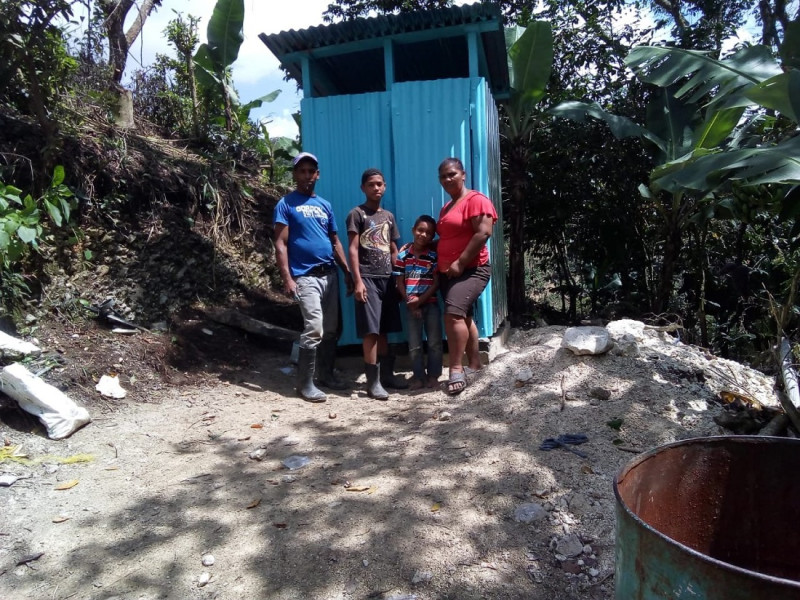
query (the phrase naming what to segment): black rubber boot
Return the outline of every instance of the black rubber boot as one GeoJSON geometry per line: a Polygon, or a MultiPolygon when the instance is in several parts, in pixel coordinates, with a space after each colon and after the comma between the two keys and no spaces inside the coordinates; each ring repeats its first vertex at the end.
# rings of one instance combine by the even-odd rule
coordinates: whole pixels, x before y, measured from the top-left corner
{"type": "Polygon", "coordinates": [[[313,381],[315,370],[316,349],[301,348],[298,355],[296,391],[304,400],[317,403],[326,401],[326,395],[314,385],[313,381]]]}
{"type": "Polygon", "coordinates": [[[394,375],[395,354],[387,354],[387,355],[379,357],[380,369],[380,382],[385,387],[396,389],[408,389],[408,384],[404,378],[394,375]]]}
{"type": "Polygon", "coordinates": [[[337,343],[335,339],[323,339],[318,348],[318,369],[317,380],[318,384],[333,390],[345,390],[350,387],[346,382],[338,378],[334,370],[336,347],[337,343]]]}
{"type": "Polygon", "coordinates": [[[365,363],[365,371],[367,379],[367,392],[369,397],[380,400],[388,400],[389,396],[388,392],[382,387],[380,380],[380,366],[377,364],[373,364],[365,363]]]}

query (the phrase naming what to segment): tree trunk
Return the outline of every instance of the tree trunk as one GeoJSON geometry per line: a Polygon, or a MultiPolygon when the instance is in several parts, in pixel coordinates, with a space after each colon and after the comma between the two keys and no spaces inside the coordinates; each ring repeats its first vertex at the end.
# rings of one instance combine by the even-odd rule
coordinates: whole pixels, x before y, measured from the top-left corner
{"type": "Polygon", "coordinates": [[[678,221],[678,215],[673,215],[665,225],[665,242],[663,258],[659,279],[659,286],[655,301],[652,311],[656,314],[663,312],[668,305],[674,286],[673,282],[682,248],[682,234],[678,221]]]}
{"type": "Polygon", "coordinates": [[[105,18],[104,24],[109,42],[109,63],[112,68],[112,81],[117,84],[121,83],[125,68],[129,49],[139,35],[147,18],[155,6],[160,5],[160,0],[142,0],[140,4],[136,4],[138,12],[136,19],[126,33],[124,27],[127,14],[134,5],[134,0],[98,0],[98,4],[102,11],[105,18]]]}
{"type": "Polygon", "coordinates": [[[513,149],[520,147],[520,142],[509,144],[510,153],[508,166],[510,197],[508,208],[508,219],[510,224],[509,249],[509,261],[508,294],[510,319],[512,324],[517,324],[527,308],[525,283],[525,231],[527,175],[526,167],[527,163],[526,157],[513,149]]]}
{"type": "Polygon", "coordinates": [[[524,227],[524,213],[523,200],[517,189],[512,194],[512,200],[510,213],[509,266],[509,279],[508,283],[509,293],[509,308],[512,324],[517,324],[526,307],[525,296],[524,227]]]}
{"type": "Polygon", "coordinates": [[[188,73],[191,96],[192,108],[193,130],[196,139],[200,137],[200,131],[199,122],[197,88],[194,67],[194,62],[192,56],[188,55],[186,58],[186,64],[188,73]]]}
{"type": "Polygon", "coordinates": [[[45,137],[46,141],[43,152],[43,167],[46,173],[51,173],[56,163],[56,157],[59,151],[56,141],[58,129],[56,124],[49,116],[45,102],[44,92],[41,87],[37,70],[32,57],[29,53],[25,52],[23,60],[25,70],[30,87],[29,102],[31,112],[35,115],[45,137]]]}

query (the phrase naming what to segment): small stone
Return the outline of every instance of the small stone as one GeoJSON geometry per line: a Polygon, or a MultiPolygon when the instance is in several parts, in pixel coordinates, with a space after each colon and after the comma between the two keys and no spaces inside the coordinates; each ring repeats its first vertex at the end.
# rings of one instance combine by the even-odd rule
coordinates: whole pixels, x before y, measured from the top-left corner
{"type": "Polygon", "coordinates": [[[572,560],[566,560],[561,562],[561,566],[562,570],[568,573],[576,575],[581,573],[582,569],[580,565],[576,561],[572,560]]]}
{"type": "Polygon", "coordinates": [[[13,475],[3,474],[5,475],[0,475],[0,487],[8,487],[14,484],[19,478],[13,475]]]}
{"type": "Polygon", "coordinates": [[[598,569],[594,568],[590,568],[588,572],[591,577],[596,577],[598,576],[600,572],[598,569]]]}
{"type": "Polygon", "coordinates": [[[215,563],[215,559],[213,555],[209,554],[205,554],[202,558],[201,561],[203,566],[209,567],[214,565],[215,563]]]}
{"type": "Polygon", "coordinates": [[[198,581],[198,587],[203,587],[209,583],[211,579],[211,576],[209,572],[204,572],[199,576],[198,581]]]}
{"type": "Polygon", "coordinates": [[[439,414],[438,419],[440,421],[448,421],[452,418],[452,414],[450,412],[444,411],[439,414]]]}
{"type": "Polygon", "coordinates": [[[412,578],[412,584],[416,585],[422,583],[426,583],[431,581],[434,575],[430,572],[425,571],[417,570],[414,574],[412,578]]]}
{"type": "Polygon", "coordinates": [[[362,562],[362,563],[364,567],[368,567],[369,565],[369,560],[365,559],[362,562]]]}
{"type": "Polygon", "coordinates": [[[559,554],[572,558],[576,557],[582,554],[583,550],[583,545],[577,535],[573,533],[566,536],[557,541],[555,550],[559,554]]]}
{"type": "Polygon", "coordinates": [[[265,458],[267,454],[267,450],[263,448],[258,449],[253,451],[249,454],[249,458],[253,460],[261,461],[265,458]]]}
{"type": "Polygon", "coordinates": [[[590,389],[589,394],[592,397],[596,398],[600,400],[609,400],[611,397],[611,392],[605,388],[597,386],[590,389]]]}
{"type": "Polygon", "coordinates": [[[514,515],[514,519],[519,522],[527,523],[534,522],[544,519],[547,515],[547,510],[541,505],[537,503],[525,503],[518,506],[515,510],[514,515]]]}
{"type": "Polygon", "coordinates": [[[516,375],[516,381],[524,383],[530,381],[533,377],[533,373],[531,369],[526,367],[519,370],[516,375]]]}

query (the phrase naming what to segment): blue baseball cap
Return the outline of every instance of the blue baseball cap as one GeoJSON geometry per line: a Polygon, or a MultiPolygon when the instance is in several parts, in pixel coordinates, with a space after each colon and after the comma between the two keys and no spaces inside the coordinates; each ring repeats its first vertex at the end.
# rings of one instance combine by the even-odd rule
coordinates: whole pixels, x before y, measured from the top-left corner
{"type": "Polygon", "coordinates": [[[302,152],[293,158],[293,167],[296,167],[302,160],[307,159],[313,161],[318,167],[319,162],[316,156],[310,153],[306,152],[302,152]]]}

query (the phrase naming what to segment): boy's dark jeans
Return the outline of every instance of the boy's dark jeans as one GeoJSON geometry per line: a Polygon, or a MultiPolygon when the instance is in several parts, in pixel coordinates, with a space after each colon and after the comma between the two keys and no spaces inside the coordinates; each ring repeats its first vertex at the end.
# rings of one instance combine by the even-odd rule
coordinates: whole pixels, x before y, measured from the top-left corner
{"type": "Polygon", "coordinates": [[[437,378],[441,375],[443,358],[441,313],[438,302],[425,304],[421,308],[422,317],[415,317],[409,311],[407,319],[409,352],[412,363],[412,367],[415,378],[424,382],[427,376],[437,378]],[[423,354],[423,329],[428,342],[427,365],[427,374],[423,354]]]}

